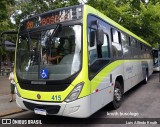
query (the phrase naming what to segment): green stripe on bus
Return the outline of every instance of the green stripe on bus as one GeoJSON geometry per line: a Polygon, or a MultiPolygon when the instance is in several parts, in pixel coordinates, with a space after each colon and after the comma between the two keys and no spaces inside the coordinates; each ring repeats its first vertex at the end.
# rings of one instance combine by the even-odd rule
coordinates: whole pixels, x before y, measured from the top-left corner
{"type": "Polygon", "coordinates": [[[113,70],[119,66],[124,63],[124,60],[120,60],[116,61],[112,63],[107,66],[99,73],[90,81],[94,83],[92,85],[94,86],[91,87],[91,91],[94,91],[99,85],[107,75],[113,71],[113,70]]]}

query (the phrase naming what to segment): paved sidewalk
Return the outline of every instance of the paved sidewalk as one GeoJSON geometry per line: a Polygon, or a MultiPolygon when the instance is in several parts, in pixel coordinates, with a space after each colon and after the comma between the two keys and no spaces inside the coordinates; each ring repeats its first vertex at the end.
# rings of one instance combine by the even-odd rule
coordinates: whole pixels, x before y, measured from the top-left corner
{"type": "Polygon", "coordinates": [[[15,96],[14,95],[14,100],[13,102],[9,102],[10,98],[10,83],[8,79],[8,77],[4,77],[0,76],[0,117],[1,117],[9,115],[20,112],[24,111],[20,109],[17,105],[15,100],[15,96]]]}

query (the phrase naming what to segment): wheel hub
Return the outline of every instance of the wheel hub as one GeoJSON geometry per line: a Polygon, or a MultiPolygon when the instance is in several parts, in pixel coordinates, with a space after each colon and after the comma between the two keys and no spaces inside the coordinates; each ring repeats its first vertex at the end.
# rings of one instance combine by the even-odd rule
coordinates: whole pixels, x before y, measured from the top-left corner
{"type": "Polygon", "coordinates": [[[121,99],[121,92],[119,88],[115,88],[114,92],[114,96],[116,101],[120,101],[121,99]]]}

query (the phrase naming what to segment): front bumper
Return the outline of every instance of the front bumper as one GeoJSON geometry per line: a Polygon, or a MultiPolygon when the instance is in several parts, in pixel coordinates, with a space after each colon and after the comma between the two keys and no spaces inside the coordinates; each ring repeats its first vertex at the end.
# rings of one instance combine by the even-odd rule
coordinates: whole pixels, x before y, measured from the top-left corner
{"type": "Polygon", "coordinates": [[[155,67],[154,66],[153,71],[160,71],[160,67],[155,67]]]}
{"type": "Polygon", "coordinates": [[[72,102],[67,103],[65,102],[60,103],[48,102],[42,102],[36,101],[25,99],[21,97],[19,97],[16,93],[16,99],[17,105],[21,108],[26,110],[30,110],[34,111],[34,108],[42,108],[46,110],[47,111],[47,115],[55,115],[71,117],[84,118],[89,117],[91,115],[90,106],[90,96],[87,96],[76,100],[72,102]]]}

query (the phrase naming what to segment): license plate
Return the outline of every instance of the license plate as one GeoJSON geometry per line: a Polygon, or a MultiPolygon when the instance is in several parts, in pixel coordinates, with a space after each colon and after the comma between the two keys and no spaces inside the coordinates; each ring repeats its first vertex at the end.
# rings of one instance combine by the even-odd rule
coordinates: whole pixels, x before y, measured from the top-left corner
{"type": "Polygon", "coordinates": [[[34,110],[35,114],[46,115],[47,115],[47,113],[45,109],[41,109],[35,108],[34,110]]]}

